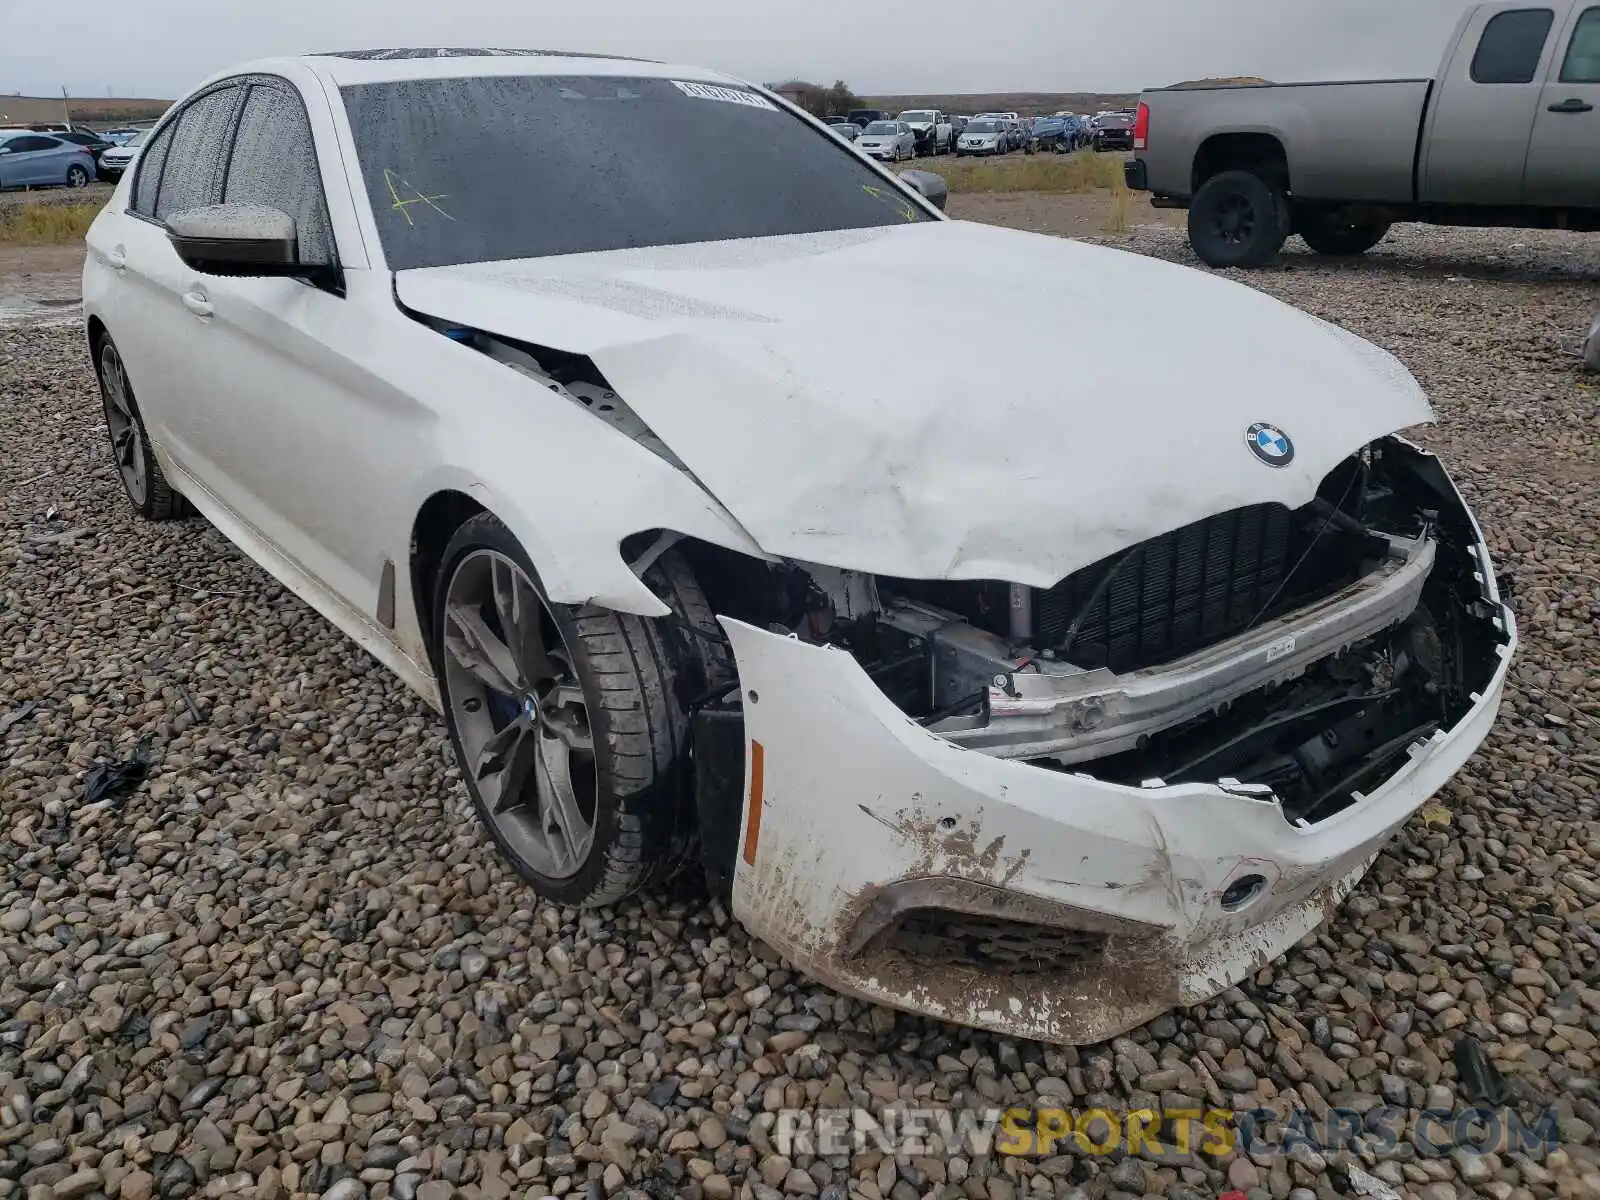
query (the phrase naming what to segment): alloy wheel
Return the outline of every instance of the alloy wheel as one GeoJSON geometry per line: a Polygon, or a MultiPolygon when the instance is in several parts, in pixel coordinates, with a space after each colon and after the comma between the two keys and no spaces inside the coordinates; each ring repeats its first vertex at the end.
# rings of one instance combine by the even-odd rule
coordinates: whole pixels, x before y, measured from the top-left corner
{"type": "Polygon", "coordinates": [[[460,741],[464,770],[470,772],[484,814],[493,822],[505,845],[537,873],[552,879],[568,879],[582,868],[594,843],[598,794],[594,745],[587,704],[570,649],[531,578],[515,560],[494,549],[478,549],[464,556],[456,565],[446,592],[442,635],[446,700],[460,741]]]}
{"type": "Polygon", "coordinates": [[[148,491],[142,430],[134,412],[131,392],[120,356],[114,345],[108,341],[103,344],[100,358],[103,405],[115,462],[129,497],[136,506],[144,506],[148,491]]]}

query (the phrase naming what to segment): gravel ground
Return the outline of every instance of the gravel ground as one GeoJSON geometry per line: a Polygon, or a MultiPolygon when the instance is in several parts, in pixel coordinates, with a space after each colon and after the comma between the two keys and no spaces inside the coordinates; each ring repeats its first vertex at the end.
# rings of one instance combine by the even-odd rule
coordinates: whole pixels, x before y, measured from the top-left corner
{"type": "MultiPolygon", "coordinates": [[[[0,1198],[322,1195],[330,1200],[575,1195],[913,1197],[1212,1196],[1229,1186],[1256,1196],[1573,1196],[1599,1193],[1600,837],[1595,800],[1600,767],[1600,393],[1578,373],[1574,352],[1600,280],[1592,242],[1564,235],[1405,230],[1363,262],[1333,267],[1296,253],[1247,280],[1395,350],[1431,391],[1442,420],[1420,438],[1447,455],[1514,586],[1524,641],[1499,723],[1486,748],[1387,852],[1332,923],[1213,1003],[1171,1013],[1108,1045],[1060,1050],[925,1022],[838,997],[798,976],[692,889],[596,915],[537,905],[476,834],[438,720],[370,661],[198,520],[152,528],[131,517],[109,464],[90,375],[75,330],[25,326],[0,339],[0,407],[9,436],[0,483],[0,819],[0,1198]],[[1546,1155],[1369,1156],[1359,1172],[1301,1146],[1288,1158],[1193,1155],[1179,1165],[1068,1151],[1047,1159],[780,1156],[771,1132],[778,1107],[1053,1104],[1303,1109],[1467,1106],[1453,1051],[1463,1034],[1482,1042],[1526,1115],[1553,1105],[1561,1147],[1546,1155]],[[84,773],[97,761],[127,759],[145,738],[159,764],[126,801],[83,803],[84,773]]],[[[1155,225],[1102,240],[1187,262],[1180,233],[1155,225]]],[[[1026,224],[1037,198],[963,201],[963,212],[1026,224]]]]}

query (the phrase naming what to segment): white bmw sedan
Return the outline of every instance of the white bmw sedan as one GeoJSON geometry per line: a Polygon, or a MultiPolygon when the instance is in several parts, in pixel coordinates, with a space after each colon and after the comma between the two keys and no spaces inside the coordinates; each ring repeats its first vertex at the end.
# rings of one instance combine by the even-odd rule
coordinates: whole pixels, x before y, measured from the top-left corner
{"type": "Polygon", "coordinates": [[[694,67],[530,52],[423,50],[338,53],[252,63],[212,78],[167,113],[89,232],[83,295],[113,459],[132,505],[153,521],[197,512],[444,713],[478,819],[505,859],[549,901],[603,906],[692,863],[752,930],[814,976],[856,995],[961,1022],[1064,1043],[1096,1040],[1227,987],[1313,929],[1352,888],[1393,831],[1468,758],[1492,724],[1516,637],[1477,525],[1438,461],[1395,434],[1432,416],[1421,390],[1394,358],[1329,324],[1209,274],[1072,241],[945,219],[929,178],[901,181],[771,92],[694,67]],[[968,359],[945,352],[977,324],[1015,328],[1051,354],[968,359]],[[857,314],[870,335],[841,343],[840,314],[857,314]]]}

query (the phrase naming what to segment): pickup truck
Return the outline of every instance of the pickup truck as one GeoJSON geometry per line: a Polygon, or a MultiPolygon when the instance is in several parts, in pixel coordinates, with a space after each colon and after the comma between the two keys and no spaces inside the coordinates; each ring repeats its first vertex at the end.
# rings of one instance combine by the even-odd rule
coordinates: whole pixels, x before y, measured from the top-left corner
{"type": "Polygon", "coordinates": [[[955,147],[954,128],[948,115],[938,111],[922,109],[902,111],[895,119],[910,126],[916,141],[917,155],[932,156],[949,152],[955,147]]]}
{"type": "Polygon", "coordinates": [[[1300,235],[1315,253],[1357,255],[1378,244],[1393,223],[1600,230],[1600,4],[1593,0],[1499,0],[1470,8],[1455,27],[1435,77],[1364,82],[1195,86],[1147,91],[1137,107],[1133,157],[1124,168],[1129,188],[1150,192],[1155,207],[1188,208],[1188,236],[1197,255],[1210,266],[1253,267],[1269,262],[1290,234],[1300,235]]]}

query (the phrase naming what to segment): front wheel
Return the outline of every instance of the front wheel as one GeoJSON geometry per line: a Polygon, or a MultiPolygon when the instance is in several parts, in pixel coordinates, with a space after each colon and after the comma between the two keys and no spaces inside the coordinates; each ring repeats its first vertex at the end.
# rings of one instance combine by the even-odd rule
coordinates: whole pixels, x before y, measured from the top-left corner
{"type": "Polygon", "coordinates": [[[713,616],[687,567],[672,550],[660,556],[645,580],[675,611],[657,621],[589,606],[550,602],[524,549],[500,520],[485,512],[461,525],[446,549],[433,600],[431,647],[452,742],[477,818],[508,862],[542,897],[564,904],[601,907],[666,878],[684,862],[693,840],[688,701],[734,675],[713,616]]]}
{"type": "Polygon", "coordinates": [[[1192,199],[1188,215],[1189,243],[1203,262],[1212,267],[1257,267],[1266,264],[1279,250],[1288,236],[1290,225],[1289,205],[1282,191],[1248,170],[1222,171],[1205,182],[1192,199]]]}
{"type": "Polygon", "coordinates": [[[1310,220],[1298,231],[1302,238],[1315,253],[1332,256],[1354,256],[1362,254],[1376,246],[1386,235],[1390,228],[1390,223],[1385,221],[1358,223],[1329,216],[1310,220]]]}
{"type": "Polygon", "coordinates": [[[75,189],[86,187],[90,181],[90,176],[86,168],[78,164],[74,164],[68,168],[66,175],[66,183],[68,187],[75,189]]]}

